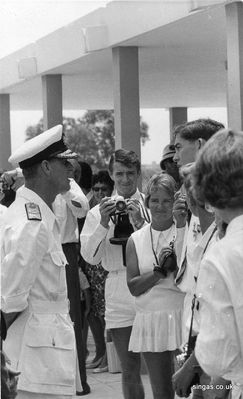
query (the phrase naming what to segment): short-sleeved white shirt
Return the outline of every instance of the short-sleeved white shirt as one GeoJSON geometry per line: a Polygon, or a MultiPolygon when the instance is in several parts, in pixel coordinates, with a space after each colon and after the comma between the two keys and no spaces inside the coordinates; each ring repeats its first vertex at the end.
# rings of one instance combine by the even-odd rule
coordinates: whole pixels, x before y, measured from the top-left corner
{"type": "Polygon", "coordinates": [[[205,255],[200,267],[200,271],[197,284],[197,296],[200,300],[200,328],[196,345],[196,356],[201,366],[209,376],[221,376],[236,383],[240,384],[243,394],[243,280],[243,216],[239,216],[231,221],[228,226],[225,237],[212,245],[205,255]]]}

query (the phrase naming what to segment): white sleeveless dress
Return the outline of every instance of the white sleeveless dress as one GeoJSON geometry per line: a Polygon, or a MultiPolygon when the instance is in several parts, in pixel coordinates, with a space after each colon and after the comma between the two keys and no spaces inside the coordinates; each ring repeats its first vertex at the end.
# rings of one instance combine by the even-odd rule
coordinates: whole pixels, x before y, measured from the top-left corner
{"type": "MultiPolygon", "coordinates": [[[[172,272],[167,278],[159,280],[157,284],[147,291],[139,296],[135,297],[136,316],[133,325],[129,346],[129,350],[135,352],[155,352],[172,351],[178,348],[182,344],[181,323],[184,295],[174,284],[174,276],[172,272]]],[[[138,260],[138,264],[141,275],[153,270],[154,265],[156,262],[152,248],[150,228],[150,224],[132,234],[138,260]]],[[[153,238],[153,247],[157,256],[163,246],[167,246],[176,234],[176,228],[174,224],[171,228],[162,232],[151,229],[153,238]]]]}

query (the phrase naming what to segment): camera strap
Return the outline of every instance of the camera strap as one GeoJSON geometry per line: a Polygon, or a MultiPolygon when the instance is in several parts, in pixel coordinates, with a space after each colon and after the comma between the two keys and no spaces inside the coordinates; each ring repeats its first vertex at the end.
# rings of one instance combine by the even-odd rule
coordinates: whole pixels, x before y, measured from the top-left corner
{"type": "MultiPolygon", "coordinates": [[[[196,341],[196,336],[192,336],[193,322],[195,306],[197,298],[195,294],[194,295],[192,300],[191,311],[191,318],[189,334],[188,339],[187,353],[186,358],[189,358],[194,349],[196,341]]],[[[205,253],[207,249],[210,242],[214,235],[217,230],[217,226],[215,226],[207,242],[203,251],[202,258],[205,253]]]]}
{"type": "Polygon", "coordinates": [[[150,224],[150,232],[151,242],[151,246],[153,253],[156,263],[156,265],[159,265],[158,257],[157,257],[154,247],[153,237],[152,232],[152,228],[150,224]]]}
{"type": "MultiPolygon", "coordinates": [[[[153,253],[156,263],[156,265],[159,265],[159,261],[157,256],[156,253],[154,246],[154,243],[152,231],[152,226],[150,223],[150,232],[151,242],[151,246],[153,253]]],[[[175,234],[170,242],[169,245],[170,246],[173,248],[175,240],[176,240],[176,235],[175,234]]],[[[171,228],[175,226],[173,221],[172,227],[171,225],[171,228]]]]}
{"type": "Polygon", "coordinates": [[[194,349],[196,340],[196,336],[192,336],[193,320],[194,316],[194,312],[196,300],[196,296],[195,293],[192,300],[191,311],[191,319],[189,332],[187,348],[186,357],[187,360],[189,358],[194,349]]]}

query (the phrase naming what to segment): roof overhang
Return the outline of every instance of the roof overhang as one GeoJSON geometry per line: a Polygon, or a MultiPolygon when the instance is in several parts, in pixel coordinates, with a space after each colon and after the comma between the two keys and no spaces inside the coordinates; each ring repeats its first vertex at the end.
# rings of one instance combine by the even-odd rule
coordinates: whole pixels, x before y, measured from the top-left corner
{"type": "Polygon", "coordinates": [[[186,107],[226,106],[227,67],[225,2],[192,10],[192,1],[170,2],[138,2],[111,1],[107,6],[79,19],[12,54],[0,60],[0,93],[11,93],[11,110],[33,110],[42,108],[42,89],[41,76],[47,74],[61,74],[63,83],[63,109],[92,109],[113,108],[113,75],[112,48],[118,46],[139,46],[140,108],[186,107]]]}

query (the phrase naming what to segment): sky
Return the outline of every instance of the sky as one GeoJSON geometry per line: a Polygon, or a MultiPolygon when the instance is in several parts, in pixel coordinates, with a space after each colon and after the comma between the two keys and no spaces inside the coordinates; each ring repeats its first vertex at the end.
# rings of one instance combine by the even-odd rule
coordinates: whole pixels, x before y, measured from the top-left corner
{"type": "MultiPolygon", "coordinates": [[[[0,58],[1,58],[70,22],[100,7],[105,6],[108,1],[76,0],[21,0],[16,1],[10,0],[0,0],[0,58]]],[[[143,109],[139,111],[144,121],[148,123],[150,140],[145,145],[141,147],[141,156],[142,164],[150,164],[153,162],[160,163],[163,148],[169,143],[170,138],[169,131],[169,112],[165,109],[143,109]]],[[[25,141],[25,131],[28,126],[37,123],[42,116],[42,111],[11,111],[11,134],[12,152],[25,141]]],[[[188,109],[188,120],[192,120],[200,117],[211,117],[227,124],[226,108],[216,108],[192,109],[188,109]]],[[[82,112],[72,111],[65,112],[64,109],[63,115],[76,117],[81,116],[82,112]]]]}
{"type": "Polygon", "coordinates": [[[0,58],[28,44],[70,22],[96,9],[105,5],[107,1],[99,0],[97,1],[89,0],[18,0],[0,0],[0,58]]]}

